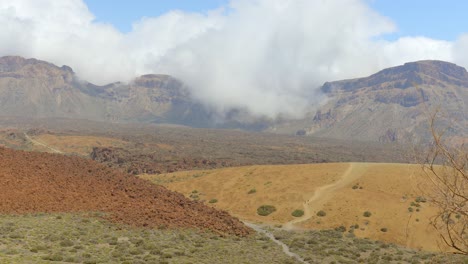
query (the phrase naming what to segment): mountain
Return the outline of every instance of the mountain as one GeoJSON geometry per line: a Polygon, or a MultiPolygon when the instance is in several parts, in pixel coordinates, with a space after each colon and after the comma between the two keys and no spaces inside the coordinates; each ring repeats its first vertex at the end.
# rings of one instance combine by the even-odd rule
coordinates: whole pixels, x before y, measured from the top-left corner
{"type": "Polygon", "coordinates": [[[265,118],[257,118],[242,109],[234,109],[226,114],[223,122],[216,122],[216,115],[192,98],[190,92],[184,84],[170,76],[153,74],[140,76],[128,83],[116,83],[100,86],[78,79],[72,69],[67,66],[58,67],[50,63],[34,59],[26,59],[19,57],[9,56],[0,58],[0,116],[46,118],[55,117],[101,121],[165,123],[178,124],[196,127],[217,127],[254,130],[332,138],[388,142],[402,142],[430,137],[427,117],[435,108],[440,107],[442,114],[437,120],[441,128],[448,128],[447,135],[455,140],[465,137],[468,133],[468,115],[466,107],[468,100],[468,74],[465,69],[454,64],[441,61],[424,61],[412,62],[399,66],[385,69],[368,77],[324,83],[321,89],[328,99],[316,112],[307,114],[305,118],[298,120],[283,120],[274,122],[265,118]]]}
{"type": "Polygon", "coordinates": [[[435,109],[440,108],[440,114],[437,120],[437,127],[447,129],[446,135],[454,139],[468,136],[468,72],[463,68],[448,62],[427,60],[407,63],[401,66],[385,69],[368,77],[324,83],[321,89],[328,97],[328,101],[315,112],[300,120],[283,122],[272,129],[278,132],[294,132],[301,135],[312,135],[321,137],[389,142],[417,140],[430,137],[428,123],[428,115],[434,113],[435,109]]]}
{"type": "Polygon", "coordinates": [[[61,117],[87,119],[91,120],[170,123],[198,126],[206,126],[210,119],[210,114],[204,109],[202,105],[192,100],[188,91],[182,83],[168,75],[144,75],[127,84],[121,83],[114,83],[103,86],[99,86],[78,79],[71,68],[67,66],[58,67],[46,62],[34,59],[26,59],[14,56],[0,57],[0,112],[2,116],[51,117],[61,117]]]}

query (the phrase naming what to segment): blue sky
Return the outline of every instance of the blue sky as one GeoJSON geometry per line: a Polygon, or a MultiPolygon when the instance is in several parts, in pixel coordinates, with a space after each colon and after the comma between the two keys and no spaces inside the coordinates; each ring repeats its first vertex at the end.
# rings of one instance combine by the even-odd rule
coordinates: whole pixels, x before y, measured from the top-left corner
{"type": "MultiPolygon", "coordinates": [[[[460,34],[468,32],[468,20],[465,15],[468,10],[468,1],[459,0],[367,0],[370,6],[381,14],[390,18],[395,22],[399,30],[394,34],[385,37],[389,39],[395,39],[402,36],[424,36],[432,38],[452,41],[456,39],[460,34]]],[[[97,21],[110,23],[123,32],[129,32],[131,29],[132,22],[137,21],[143,17],[153,17],[158,16],[172,10],[179,10],[197,12],[202,12],[217,8],[227,4],[228,0],[135,0],[131,1],[123,0],[85,0],[90,10],[96,17],[97,21]]]]}
{"type": "Polygon", "coordinates": [[[90,10],[96,17],[97,21],[111,23],[120,30],[124,32],[130,31],[132,23],[144,17],[155,17],[172,10],[180,10],[192,12],[202,12],[214,9],[227,4],[228,0],[134,0],[130,1],[126,0],[84,0],[90,10]]]}
{"type": "Polygon", "coordinates": [[[402,36],[413,36],[420,35],[432,38],[452,41],[456,39],[460,34],[468,32],[468,21],[467,17],[468,5],[468,1],[460,0],[369,0],[370,6],[376,10],[381,14],[391,18],[397,25],[398,31],[395,35],[396,38],[402,36]]]}

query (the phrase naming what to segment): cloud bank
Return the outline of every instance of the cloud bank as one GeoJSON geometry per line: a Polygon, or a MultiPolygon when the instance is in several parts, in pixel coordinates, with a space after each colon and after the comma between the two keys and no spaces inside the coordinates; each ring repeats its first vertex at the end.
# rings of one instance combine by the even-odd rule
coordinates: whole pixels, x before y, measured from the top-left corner
{"type": "Polygon", "coordinates": [[[221,114],[233,108],[242,108],[258,115],[274,117],[279,114],[297,116],[314,107],[323,99],[317,88],[326,81],[365,76],[383,68],[421,59],[435,59],[451,61],[463,66],[468,66],[468,34],[462,36],[455,42],[431,39],[421,36],[409,36],[392,41],[385,40],[384,35],[398,30],[392,21],[370,9],[365,0],[338,0],[320,1],[298,0],[232,0],[228,6],[204,13],[192,13],[173,11],[158,17],[143,18],[135,22],[130,33],[122,33],[111,25],[97,22],[82,0],[0,0],[0,55],[17,55],[45,60],[61,65],[70,65],[81,78],[99,84],[129,80],[144,73],[164,73],[172,75],[184,81],[192,91],[193,96],[221,114]]]}

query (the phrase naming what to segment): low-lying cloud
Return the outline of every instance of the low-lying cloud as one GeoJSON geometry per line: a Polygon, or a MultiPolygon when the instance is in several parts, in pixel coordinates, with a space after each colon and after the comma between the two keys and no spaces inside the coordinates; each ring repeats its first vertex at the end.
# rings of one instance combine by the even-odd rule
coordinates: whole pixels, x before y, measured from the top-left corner
{"type": "Polygon", "coordinates": [[[144,73],[167,73],[184,81],[191,88],[193,96],[221,114],[233,108],[243,108],[255,114],[274,117],[280,114],[297,116],[314,107],[323,99],[317,88],[326,81],[365,76],[383,68],[421,59],[437,59],[451,61],[463,66],[468,66],[468,35],[463,35],[455,43],[418,36],[409,36],[392,41],[385,40],[383,35],[396,31],[396,26],[392,21],[370,9],[365,0],[338,0],[320,1],[298,0],[232,0],[228,6],[204,13],[192,13],[173,11],[158,17],[144,18],[135,22],[130,33],[122,33],[111,25],[97,22],[82,0],[0,0],[0,55],[18,55],[46,60],[59,65],[70,65],[81,78],[99,84],[129,80],[144,73]]]}

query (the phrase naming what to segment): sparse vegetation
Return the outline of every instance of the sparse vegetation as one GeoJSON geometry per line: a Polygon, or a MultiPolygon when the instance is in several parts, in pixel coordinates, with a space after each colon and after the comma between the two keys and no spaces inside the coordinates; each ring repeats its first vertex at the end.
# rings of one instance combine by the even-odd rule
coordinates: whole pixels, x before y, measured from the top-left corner
{"type": "Polygon", "coordinates": [[[0,215],[0,263],[7,263],[89,263],[224,263],[226,259],[231,263],[288,263],[291,259],[283,253],[279,247],[263,235],[256,235],[244,238],[229,236],[222,236],[209,232],[201,232],[193,230],[176,230],[140,229],[111,224],[102,219],[94,218],[83,218],[83,216],[70,214],[39,214],[19,216],[0,215]]]}
{"type": "Polygon", "coordinates": [[[364,217],[369,217],[373,214],[369,211],[365,211],[363,214],[364,217]]]}
{"type": "Polygon", "coordinates": [[[257,210],[257,214],[263,216],[267,216],[276,211],[276,208],[274,206],[270,205],[261,205],[257,210]]]}
{"type": "Polygon", "coordinates": [[[419,196],[414,200],[418,203],[426,203],[426,201],[427,201],[425,197],[421,196],[419,196]]]}
{"type": "Polygon", "coordinates": [[[255,188],[254,188],[250,190],[249,189],[248,194],[253,194],[257,192],[255,188]]]}
{"type": "Polygon", "coordinates": [[[340,232],[346,232],[346,227],[342,225],[340,226],[335,228],[334,230],[340,232]]]}
{"type": "Polygon", "coordinates": [[[322,210],[318,211],[316,215],[320,217],[325,217],[326,216],[326,212],[322,210]]]}
{"type": "Polygon", "coordinates": [[[387,243],[354,237],[346,235],[342,232],[343,228],[337,228],[337,230],[329,230],[292,232],[281,230],[273,230],[274,236],[281,241],[290,246],[291,250],[310,263],[394,263],[432,263],[436,264],[455,263],[466,263],[467,259],[463,256],[439,254],[414,250],[387,243]]]}
{"type": "Polygon", "coordinates": [[[219,201],[216,199],[213,199],[209,200],[209,203],[216,203],[219,201]]]}
{"type": "Polygon", "coordinates": [[[296,211],[295,209],[292,213],[292,216],[296,217],[300,217],[304,215],[304,211],[299,209],[298,209],[296,211]]]}

